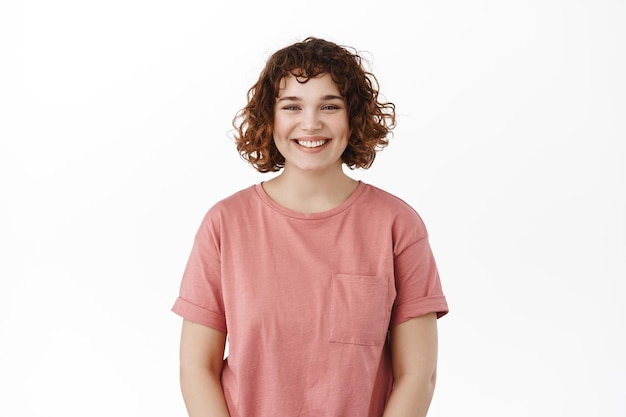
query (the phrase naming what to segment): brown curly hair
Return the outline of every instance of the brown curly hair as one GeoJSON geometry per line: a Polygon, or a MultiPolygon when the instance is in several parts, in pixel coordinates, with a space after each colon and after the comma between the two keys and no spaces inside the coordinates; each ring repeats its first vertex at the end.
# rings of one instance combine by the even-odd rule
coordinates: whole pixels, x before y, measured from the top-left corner
{"type": "Polygon", "coordinates": [[[379,102],[379,86],[376,77],[363,66],[364,60],[353,48],[342,46],[319,38],[309,37],[302,41],[278,50],[268,60],[255,85],[247,91],[247,105],[239,111],[233,120],[235,142],[241,157],[262,173],[279,171],[284,166],[285,160],[276,147],[273,140],[274,108],[282,80],[289,75],[297,76],[301,83],[322,74],[330,74],[346,102],[351,133],[348,145],[342,155],[342,160],[350,169],[361,168],[369,168],[375,159],[376,153],[388,144],[388,137],[396,123],[395,105],[390,102],[379,102]]]}

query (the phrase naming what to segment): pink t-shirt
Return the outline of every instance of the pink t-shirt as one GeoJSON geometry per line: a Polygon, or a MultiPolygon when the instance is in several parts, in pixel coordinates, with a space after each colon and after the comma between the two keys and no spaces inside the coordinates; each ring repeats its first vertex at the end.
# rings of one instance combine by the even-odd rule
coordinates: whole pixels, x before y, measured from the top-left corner
{"type": "Polygon", "coordinates": [[[415,211],[399,198],[362,182],[341,206],[321,213],[303,214],[282,207],[269,198],[259,183],[216,203],[208,212],[198,230],[173,311],[185,318],[228,334],[229,352],[222,373],[222,383],[231,417],[381,417],[392,386],[393,380],[387,336],[389,327],[415,317],[434,312],[440,317],[449,312],[423,221],[415,211]]]}

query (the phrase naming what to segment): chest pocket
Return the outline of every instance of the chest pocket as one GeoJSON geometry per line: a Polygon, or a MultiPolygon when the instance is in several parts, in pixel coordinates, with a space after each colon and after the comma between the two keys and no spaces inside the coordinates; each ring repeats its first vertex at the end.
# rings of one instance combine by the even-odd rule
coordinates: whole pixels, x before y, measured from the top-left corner
{"type": "Polygon", "coordinates": [[[386,337],[389,323],[391,310],[389,306],[387,282],[383,277],[358,275],[336,274],[332,277],[331,285],[329,323],[330,331],[329,342],[365,345],[379,345],[383,343],[386,337]]]}

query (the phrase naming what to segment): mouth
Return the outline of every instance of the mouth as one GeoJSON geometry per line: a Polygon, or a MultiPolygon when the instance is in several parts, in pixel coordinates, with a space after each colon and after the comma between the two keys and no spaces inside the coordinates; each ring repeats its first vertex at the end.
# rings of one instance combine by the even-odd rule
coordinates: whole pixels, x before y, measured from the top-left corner
{"type": "Polygon", "coordinates": [[[303,147],[310,148],[317,148],[323,146],[328,142],[329,142],[329,139],[296,139],[295,142],[299,145],[303,147]]]}

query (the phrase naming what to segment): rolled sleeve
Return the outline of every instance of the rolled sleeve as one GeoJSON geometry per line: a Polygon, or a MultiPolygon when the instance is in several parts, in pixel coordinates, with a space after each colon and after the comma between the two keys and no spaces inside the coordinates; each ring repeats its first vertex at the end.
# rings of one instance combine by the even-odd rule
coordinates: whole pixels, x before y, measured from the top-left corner
{"type": "Polygon", "coordinates": [[[395,279],[397,295],[392,310],[391,326],[395,325],[416,317],[431,313],[437,313],[438,318],[444,316],[449,311],[446,299],[444,295],[436,263],[427,236],[410,245],[395,257],[394,261],[395,279]]]}

